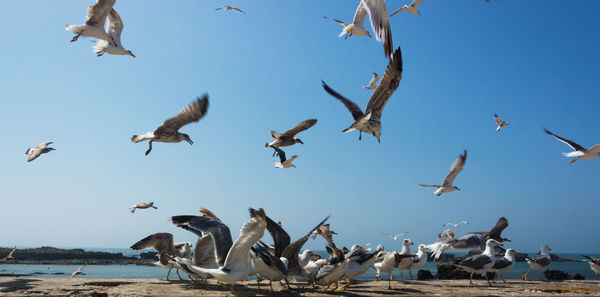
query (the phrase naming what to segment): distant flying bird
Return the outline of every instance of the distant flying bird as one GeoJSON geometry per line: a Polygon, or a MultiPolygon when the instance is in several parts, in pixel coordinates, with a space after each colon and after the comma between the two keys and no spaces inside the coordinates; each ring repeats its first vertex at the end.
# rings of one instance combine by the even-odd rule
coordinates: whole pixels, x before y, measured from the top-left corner
{"type": "Polygon", "coordinates": [[[370,89],[376,89],[377,85],[377,81],[379,80],[378,74],[374,72],[371,81],[370,80],[369,85],[363,87],[363,88],[370,89]]]}
{"type": "Polygon", "coordinates": [[[96,52],[98,56],[102,56],[105,52],[113,55],[129,55],[135,58],[135,55],[131,52],[133,51],[123,48],[121,41],[121,35],[123,28],[123,24],[122,20],[118,14],[114,9],[111,9],[109,14],[107,31],[109,36],[112,37],[110,41],[103,40],[101,39],[97,41],[94,47],[94,52],[96,52]]]}
{"type": "Polygon", "coordinates": [[[16,250],[16,247],[14,247],[9,253],[7,256],[1,259],[0,258],[0,263],[2,263],[6,262],[10,260],[14,260],[14,259],[13,255],[16,250]]]}
{"type": "Polygon", "coordinates": [[[576,151],[562,154],[566,157],[574,158],[568,163],[570,164],[574,163],[577,159],[593,159],[600,156],[600,144],[594,146],[588,149],[586,149],[578,144],[572,141],[554,134],[546,129],[543,129],[546,133],[553,136],[558,140],[568,145],[576,151]]]}
{"type": "Polygon", "coordinates": [[[398,13],[405,10],[410,13],[412,14],[416,14],[421,15],[417,8],[418,6],[423,0],[412,0],[414,1],[410,5],[405,5],[401,8],[395,11],[390,15],[393,16],[398,13]]]}
{"type": "Polygon", "coordinates": [[[551,263],[551,258],[549,252],[552,249],[548,246],[544,244],[541,248],[540,254],[536,255],[532,258],[526,257],[525,259],[530,266],[530,269],[523,275],[520,277],[524,280],[527,280],[527,276],[532,269],[536,270],[541,271],[541,280],[545,279],[544,278],[544,272],[551,263]]]}
{"type": "Polygon", "coordinates": [[[442,225],[444,226],[441,227],[452,226],[455,228],[462,224],[471,224],[467,221],[463,221],[456,223],[448,222],[442,225]]]}
{"type": "Polygon", "coordinates": [[[317,119],[310,119],[301,122],[291,129],[282,134],[275,131],[270,131],[270,134],[275,140],[270,143],[265,143],[265,148],[272,146],[278,147],[285,146],[290,146],[299,143],[303,144],[300,138],[294,138],[296,134],[297,134],[311,127],[317,123],[317,119]]]}
{"type": "Polygon", "coordinates": [[[48,147],[48,145],[52,144],[54,142],[44,142],[39,144],[34,148],[28,148],[25,154],[29,156],[27,160],[29,162],[33,161],[41,155],[49,152],[56,149],[48,147]]]}
{"type": "Polygon", "coordinates": [[[207,94],[205,94],[190,105],[180,111],[178,115],[163,122],[163,125],[154,130],[143,135],[134,135],[131,139],[132,144],[147,140],[150,140],[149,144],[149,148],[145,153],[146,156],[152,151],[152,142],[178,143],[182,141],[187,141],[191,145],[193,143],[188,134],[181,133],[177,130],[190,123],[197,122],[206,114],[209,103],[207,94]]]}
{"type": "Polygon", "coordinates": [[[494,114],[494,119],[498,126],[496,130],[499,131],[500,131],[501,128],[505,127],[510,124],[504,121],[496,114],[494,114]]]}
{"type": "Polygon", "coordinates": [[[78,275],[82,273],[82,269],[87,265],[81,265],[77,270],[72,273],[71,272],[70,278],[74,278],[77,274],[78,275]]]}
{"type": "Polygon", "coordinates": [[[451,192],[455,190],[461,190],[457,187],[452,185],[454,180],[463,168],[466,161],[467,154],[467,150],[464,150],[464,153],[460,155],[453,164],[450,169],[450,171],[443,181],[442,185],[433,185],[419,184],[420,186],[427,187],[433,187],[437,190],[434,192],[438,197],[445,193],[451,192]]]}
{"type": "Polygon", "coordinates": [[[276,161],[273,162],[275,167],[278,168],[288,168],[292,167],[296,168],[296,167],[292,162],[299,156],[295,155],[290,158],[291,159],[286,159],[286,156],[284,151],[274,146],[271,146],[279,157],[280,158],[280,162],[276,162],[276,161]]]}
{"type": "Polygon", "coordinates": [[[401,237],[409,233],[409,231],[405,231],[407,232],[396,234],[383,233],[381,234],[392,238],[394,239],[392,240],[396,240],[401,237]]]}
{"type": "Polygon", "coordinates": [[[233,10],[243,14],[245,15],[247,14],[240,9],[232,6],[226,5],[220,7],[215,9],[215,10],[219,10],[223,9],[224,11],[233,10]]]}
{"type": "Polygon", "coordinates": [[[359,140],[361,140],[363,132],[374,135],[380,143],[381,129],[381,118],[384,107],[392,95],[399,85],[402,75],[402,56],[400,47],[398,47],[386,69],[384,74],[379,84],[371,96],[367,105],[364,114],[361,110],[355,103],[344,97],[329,87],[326,83],[322,81],[323,88],[332,96],[341,101],[350,112],[355,122],[349,127],[343,130],[342,133],[349,132],[355,130],[359,130],[359,140]]]}
{"type": "MultiPolygon", "coordinates": [[[[344,36],[344,40],[353,35],[362,36],[367,36],[370,38],[372,37],[368,31],[363,27],[365,14],[361,14],[362,18],[358,20],[355,13],[355,16],[352,24],[347,23],[343,21],[325,16],[323,18],[329,19],[339,24],[343,27],[342,32],[337,36],[340,37],[344,36]]],[[[365,11],[362,9],[362,3],[360,3],[356,13],[365,11]]]]}
{"type": "Polygon", "coordinates": [[[156,209],[158,208],[153,205],[153,202],[149,202],[151,203],[139,203],[135,204],[131,207],[129,209],[131,213],[134,213],[136,209],[145,209],[152,208],[156,209]]]}
{"type": "Polygon", "coordinates": [[[581,256],[590,260],[589,265],[590,263],[590,268],[594,271],[599,279],[600,279],[600,258],[587,256],[585,255],[581,255],[581,256]]]}
{"type": "Polygon", "coordinates": [[[111,38],[104,29],[105,23],[109,13],[116,1],[117,0],[97,0],[95,5],[89,6],[86,18],[86,22],[82,25],[67,25],[65,30],[77,33],[70,42],[76,41],[81,35],[93,37],[109,41],[112,41],[111,38]]]}

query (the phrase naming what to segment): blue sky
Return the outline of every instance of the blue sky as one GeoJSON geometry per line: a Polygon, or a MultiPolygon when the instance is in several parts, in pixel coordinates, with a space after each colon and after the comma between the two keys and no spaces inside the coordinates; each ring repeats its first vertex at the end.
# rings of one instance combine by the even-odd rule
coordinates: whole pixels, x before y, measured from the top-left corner
{"type": "MultiPolygon", "coordinates": [[[[72,34],[64,30],[65,24],[82,24],[89,1],[0,1],[0,29],[4,40],[0,52],[0,118],[4,125],[0,157],[2,246],[127,247],[152,232],[172,232],[177,240],[195,241],[196,236],[167,222],[171,215],[196,214],[200,206],[212,210],[231,227],[234,239],[247,216],[247,207],[263,207],[271,218],[281,222],[295,240],[328,214],[339,245],[382,243],[389,249],[400,249],[400,243],[379,234],[406,232],[415,243],[431,243],[446,221],[469,220],[471,225],[459,227],[457,234],[487,230],[503,215],[511,224],[503,234],[514,241],[507,246],[531,252],[548,243],[556,252],[595,252],[600,243],[596,228],[600,200],[597,194],[599,159],[572,163],[560,154],[571,149],[542,132],[543,126],[588,148],[600,142],[594,120],[600,107],[600,56],[600,3],[593,1],[423,1],[420,16],[401,13],[391,18],[394,45],[403,47],[404,77],[384,110],[381,143],[368,134],[359,142],[357,132],[342,135],[340,131],[352,123],[350,112],[322,89],[320,79],[364,108],[372,91],[364,89],[374,71],[382,75],[387,63],[380,43],[366,37],[337,38],[342,27],[321,17],[326,16],[351,21],[358,1],[117,1],[115,7],[125,24],[121,42],[138,56],[95,56],[89,37],[71,44],[72,34]],[[210,94],[209,114],[199,122],[182,128],[196,143],[156,144],[150,156],[143,156],[148,144],[130,144],[130,136],[153,130],[203,93],[210,94]],[[313,128],[299,135],[305,144],[286,148],[287,155],[299,154],[295,169],[274,169],[270,150],[264,148],[270,130],[284,131],[309,117],[320,120],[313,128]],[[454,183],[463,190],[438,197],[416,183],[440,183],[454,160],[466,148],[469,154],[465,168],[454,183]],[[24,150],[43,141],[53,141],[56,150],[28,164],[24,150]],[[153,201],[160,209],[129,214],[126,208],[140,201],[153,201]],[[494,112],[512,124],[499,133],[495,132],[494,112]],[[213,10],[226,3],[242,8],[248,15],[213,10]]],[[[308,248],[323,249],[324,240],[309,241],[308,248]]],[[[405,2],[387,1],[390,13],[405,2]]]]}

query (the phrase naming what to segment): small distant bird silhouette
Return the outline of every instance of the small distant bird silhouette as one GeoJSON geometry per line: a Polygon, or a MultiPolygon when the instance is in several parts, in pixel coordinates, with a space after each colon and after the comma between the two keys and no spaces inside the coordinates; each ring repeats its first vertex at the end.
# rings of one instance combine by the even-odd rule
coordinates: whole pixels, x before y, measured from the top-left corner
{"type": "Polygon", "coordinates": [[[226,5],[220,7],[215,9],[215,10],[219,10],[223,9],[224,11],[233,10],[243,14],[245,15],[247,14],[240,9],[232,6],[226,5]]]}
{"type": "Polygon", "coordinates": [[[421,15],[417,8],[418,6],[423,0],[415,0],[409,5],[405,5],[401,8],[395,11],[390,15],[393,16],[398,13],[405,10],[410,13],[412,14],[416,14],[421,15]]]}
{"type": "Polygon", "coordinates": [[[87,265],[84,265],[80,266],[77,270],[72,273],[71,272],[70,278],[74,278],[77,274],[78,275],[82,273],[82,269],[87,265]]]}
{"type": "Polygon", "coordinates": [[[25,154],[29,156],[27,160],[29,162],[33,161],[41,155],[49,152],[56,149],[52,148],[50,148],[47,146],[51,144],[54,142],[45,142],[39,144],[34,148],[28,148],[25,154]]]}
{"type": "Polygon", "coordinates": [[[278,155],[280,159],[280,162],[273,161],[275,167],[278,168],[288,168],[292,167],[296,168],[296,167],[292,162],[299,156],[295,155],[290,158],[291,159],[286,159],[286,156],[284,151],[274,146],[270,146],[275,150],[276,155],[278,155]]]}
{"type": "Polygon", "coordinates": [[[499,131],[500,131],[501,128],[505,127],[510,124],[504,121],[496,114],[494,114],[494,119],[496,122],[498,126],[496,130],[499,131]]]}
{"type": "Polygon", "coordinates": [[[383,233],[381,234],[392,238],[394,239],[392,240],[396,240],[401,237],[409,233],[409,231],[405,231],[407,232],[396,234],[383,233]]]}
{"type": "Polygon", "coordinates": [[[363,88],[370,89],[376,89],[377,85],[377,81],[379,80],[378,74],[374,72],[371,81],[370,80],[369,85],[363,87],[363,88]]]}
{"type": "Polygon", "coordinates": [[[149,202],[151,203],[139,203],[135,204],[131,207],[129,209],[131,213],[134,213],[136,209],[145,209],[152,208],[156,209],[158,208],[153,205],[153,202],[149,202]]]}
{"type": "Polygon", "coordinates": [[[444,226],[441,227],[451,226],[455,228],[462,224],[471,224],[467,221],[463,221],[456,223],[448,222],[442,225],[444,226]]]}

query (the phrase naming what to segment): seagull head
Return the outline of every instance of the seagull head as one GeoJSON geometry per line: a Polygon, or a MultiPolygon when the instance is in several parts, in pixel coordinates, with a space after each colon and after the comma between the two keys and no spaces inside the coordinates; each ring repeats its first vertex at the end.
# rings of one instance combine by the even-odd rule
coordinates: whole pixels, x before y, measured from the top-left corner
{"type": "Polygon", "coordinates": [[[453,186],[453,189],[456,190],[461,191],[461,189],[456,186],[453,186]]]}
{"type": "Polygon", "coordinates": [[[135,58],[136,56],[131,52],[133,51],[129,50],[128,49],[127,54],[135,58]]]}
{"type": "Polygon", "coordinates": [[[300,138],[296,138],[293,140],[297,143],[305,144],[301,141],[301,139],[300,138]]]}
{"type": "Polygon", "coordinates": [[[191,144],[189,145],[193,145],[193,142],[188,134],[182,133],[181,134],[183,139],[181,140],[184,140],[188,142],[189,143],[191,144]]]}
{"type": "Polygon", "coordinates": [[[493,239],[488,239],[486,242],[486,246],[490,246],[492,247],[500,245],[504,245],[503,244],[493,239]]]}

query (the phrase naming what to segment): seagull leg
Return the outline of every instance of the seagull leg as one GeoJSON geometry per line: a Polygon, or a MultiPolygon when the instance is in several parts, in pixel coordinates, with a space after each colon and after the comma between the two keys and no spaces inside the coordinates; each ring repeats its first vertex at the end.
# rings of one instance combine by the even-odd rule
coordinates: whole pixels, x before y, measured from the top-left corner
{"type": "Polygon", "coordinates": [[[380,275],[378,272],[375,276],[376,277],[376,281],[379,281],[380,275]]]}
{"type": "Polygon", "coordinates": [[[504,283],[506,283],[505,279],[503,277],[502,273],[499,273],[501,278],[502,279],[504,283]]]}
{"type": "Polygon", "coordinates": [[[361,140],[362,136],[362,131],[359,131],[359,142],[361,140]]]}
{"type": "Polygon", "coordinates": [[[77,41],[81,34],[81,32],[79,33],[73,37],[74,38],[70,41],[73,42],[77,41]]]}
{"type": "Polygon", "coordinates": [[[225,284],[219,281],[217,281],[217,284],[223,287],[224,290],[228,289],[227,288],[225,284]]]}
{"type": "Polygon", "coordinates": [[[531,270],[531,267],[525,274],[521,276],[522,281],[523,280],[527,280],[527,276],[528,274],[531,270]]]}
{"type": "Polygon", "coordinates": [[[485,276],[486,280],[488,281],[488,285],[491,287],[492,286],[487,274],[487,273],[486,271],[485,276]]]}
{"type": "Polygon", "coordinates": [[[231,291],[234,296],[239,297],[244,297],[244,295],[242,295],[236,292],[234,288],[234,284],[232,282],[231,287],[231,291]]]}
{"type": "Polygon", "coordinates": [[[271,295],[274,295],[274,291],[272,285],[272,281],[269,281],[270,291],[271,289],[271,295]]]}
{"type": "Polygon", "coordinates": [[[288,279],[286,277],[285,279],[286,283],[289,290],[293,290],[293,289],[290,285],[290,283],[288,279]]]}
{"type": "Polygon", "coordinates": [[[263,280],[258,276],[256,276],[257,287],[258,287],[257,291],[260,292],[260,282],[263,280]]]}
{"type": "Polygon", "coordinates": [[[335,291],[344,291],[352,282],[352,280],[349,280],[348,283],[342,286],[335,289],[335,291]]]}
{"type": "Polygon", "coordinates": [[[388,289],[391,290],[391,283],[392,277],[391,273],[389,273],[388,280],[388,289]]]}
{"type": "Polygon", "coordinates": [[[410,279],[413,280],[414,280],[412,273],[412,270],[409,270],[410,279]]]}
{"type": "Polygon", "coordinates": [[[176,273],[179,278],[179,280],[183,280],[179,273],[179,269],[177,267],[176,269],[176,273]]]}
{"type": "Polygon", "coordinates": [[[101,51],[97,53],[98,58],[99,57],[103,55],[104,53],[104,51],[101,51]]]}
{"type": "Polygon", "coordinates": [[[473,284],[472,280],[473,276],[474,273],[471,273],[470,276],[470,284],[473,285],[473,284]]]}
{"type": "Polygon", "coordinates": [[[539,280],[544,281],[544,271],[541,271],[541,275],[540,273],[541,279],[539,280]]]}
{"type": "Polygon", "coordinates": [[[167,282],[169,280],[169,276],[172,268],[169,268],[168,271],[166,278],[167,282]]]}
{"type": "Polygon", "coordinates": [[[575,158],[573,160],[568,163],[571,164],[575,162],[576,161],[578,160],[575,158]]]}
{"type": "Polygon", "coordinates": [[[151,152],[152,148],[152,140],[150,140],[149,143],[149,148],[145,153],[146,156],[151,152]]]}

